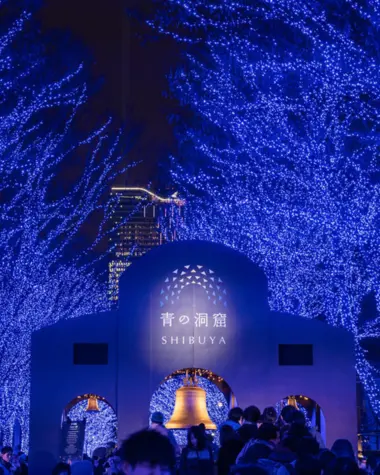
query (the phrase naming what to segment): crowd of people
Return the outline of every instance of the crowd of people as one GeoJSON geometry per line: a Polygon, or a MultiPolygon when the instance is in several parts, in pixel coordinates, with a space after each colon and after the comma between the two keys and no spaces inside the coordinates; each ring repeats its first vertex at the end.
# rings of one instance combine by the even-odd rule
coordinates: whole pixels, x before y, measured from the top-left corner
{"type": "MultiPolygon", "coordinates": [[[[311,430],[307,425],[305,415],[293,406],[284,406],[279,417],[275,408],[267,408],[262,413],[253,405],[246,409],[234,408],[229,412],[228,420],[219,427],[220,446],[216,447],[213,437],[207,432],[203,424],[191,427],[187,434],[187,443],[185,447],[179,447],[172,433],[164,427],[164,416],[159,411],[152,415],[150,427],[134,434],[124,441],[121,447],[110,452],[108,456],[101,459],[97,456],[85,457],[81,460],[74,460],[69,463],[60,463],[53,469],[53,475],[250,475],[354,475],[365,474],[380,475],[380,459],[375,456],[363,462],[358,461],[351,443],[344,439],[336,440],[330,450],[326,448],[318,432],[311,430]]],[[[13,455],[11,447],[5,447],[1,450],[0,463],[0,475],[24,475],[28,473],[26,454],[13,455]]]]}
{"type": "Polygon", "coordinates": [[[336,441],[330,450],[325,447],[320,433],[308,427],[304,413],[289,405],[283,408],[279,417],[275,408],[271,407],[267,408],[261,413],[257,407],[251,406],[246,409],[234,408],[229,412],[228,419],[219,428],[220,447],[216,446],[213,438],[202,424],[189,428],[187,435],[187,443],[185,447],[179,447],[171,431],[165,428],[163,415],[157,412],[152,415],[150,427],[133,435],[123,443],[121,447],[106,460],[87,460],[64,466],[57,466],[54,475],[172,475],[176,474],[183,475],[354,475],[365,474],[380,475],[380,459],[370,458],[364,463],[358,461],[351,443],[347,440],[341,439],[336,441]]]}

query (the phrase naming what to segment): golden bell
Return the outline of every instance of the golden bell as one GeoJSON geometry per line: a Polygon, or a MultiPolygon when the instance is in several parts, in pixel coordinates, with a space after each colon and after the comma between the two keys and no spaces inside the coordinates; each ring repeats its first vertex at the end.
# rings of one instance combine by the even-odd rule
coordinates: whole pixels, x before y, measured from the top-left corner
{"type": "Polygon", "coordinates": [[[97,400],[96,396],[89,396],[87,405],[86,412],[92,413],[99,412],[98,400],[97,400]]]}
{"type": "Polygon", "coordinates": [[[296,398],[294,396],[290,396],[288,399],[288,405],[290,405],[294,407],[298,410],[298,404],[296,398]]]}
{"type": "Polygon", "coordinates": [[[176,392],[176,397],[174,411],[169,421],[166,425],[166,428],[171,429],[186,429],[203,423],[207,429],[216,430],[216,425],[211,420],[208,413],[206,403],[206,392],[201,388],[197,386],[185,386],[180,388],[176,392]]]}

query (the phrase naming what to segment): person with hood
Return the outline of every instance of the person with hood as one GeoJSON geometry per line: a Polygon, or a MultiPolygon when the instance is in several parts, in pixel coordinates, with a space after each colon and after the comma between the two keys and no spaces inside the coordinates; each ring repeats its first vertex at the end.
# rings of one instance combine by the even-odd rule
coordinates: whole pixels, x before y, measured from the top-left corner
{"type": "Polygon", "coordinates": [[[276,446],[274,450],[271,454],[269,458],[272,460],[285,465],[290,473],[289,465],[296,461],[297,455],[297,450],[299,442],[297,438],[291,435],[288,435],[282,439],[276,446]]]}
{"type": "Polygon", "coordinates": [[[288,475],[290,473],[284,464],[276,460],[272,460],[271,457],[279,441],[279,434],[278,429],[274,424],[264,423],[258,428],[257,439],[253,439],[247,443],[237,458],[235,467],[233,467],[233,472],[238,473],[244,473],[251,468],[254,469],[258,468],[263,469],[269,474],[284,475],[288,475]]]}
{"type": "Polygon", "coordinates": [[[249,406],[244,410],[243,415],[243,424],[237,431],[240,438],[245,445],[251,438],[256,438],[257,434],[257,424],[260,418],[261,413],[259,409],[255,406],[249,406]]]}
{"type": "Polygon", "coordinates": [[[278,429],[273,424],[267,423],[263,423],[259,428],[257,434],[257,439],[252,439],[247,443],[239,454],[236,460],[236,464],[253,464],[260,459],[268,459],[274,450],[279,440],[279,436],[278,429]]]}
{"type": "Polygon", "coordinates": [[[153,431],[154,430],[167,437],[173,446],[176,456],[180,456],[180,449],[176,441],[174,436],[171,431],[166,428],[164,424],[164,417],[162,413],[160,412],[154,412],[151,417],[151,422],[150,427],[153,431]]]}
{"type": "Polygon", "coordinates": [[[225,425],[229,426],[236,432],[239,430],[242,424],[243,420],[243,410],[239,407],[235,407],[230,410],[228,414],[228,419],[219,427],[220,437],[220,444],[223,445],[223,434],[221,430],[225,425]]]}

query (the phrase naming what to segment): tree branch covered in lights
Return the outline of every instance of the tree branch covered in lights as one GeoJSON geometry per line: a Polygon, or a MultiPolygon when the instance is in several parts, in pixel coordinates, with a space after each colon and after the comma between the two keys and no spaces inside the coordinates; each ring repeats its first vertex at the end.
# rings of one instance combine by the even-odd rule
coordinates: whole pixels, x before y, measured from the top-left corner
{"type": "MultiPolygon", "coordinates": [[[[17,41],[23,37],[25,25],[29,20],[28,13],[23,13],[0,38],[0,287],[0,424],[6,445],[11,442],[14,420],[19,419],[22,428],[24,449],[28,443],[30,339],[32,332],[57,321],[107,309],[106,287],[98,276],[93,252],[95,247],[108,232],[107,223],[113,208],[113,203],[103,199],[117,173],[121,171],[120,134],[112,132],[110,120],[79,140],[74,133],[75,120],[81,107],[86,101],[86,88],[82,81],[82,66],[60,79],[45,81],[47,65],[24,50],[17,50],[17,41]],[[97,216],[94,238],[81,246],[81,229],[97,216]],[[63,189],[62,173],[71,178],[74,168],[82,170],[77,180],[73,180],[67,190],[63,189]]],[[[0,11],[6,3],[0,0],[0,11]]]]}
{"type": "Polygon", "coordinates": [[[173,160],[173,178],[186,197],[188,226],[182,230],[182,237],[210,240],[226,244],[243,252],[265,269],[269,280],[272,308],[314,318],[319,317],[351,331],[356,339],[358,373],[368,392],[373,408],[380,415],[380,398],[371,367],[361,346],[362,339],[379,336],[380,322],[378,315],[363,324],[359,320],[362,298],[372,292],[380,309],[380,156],[380,68],[378,27],[380,22],[380,9],[376,1],[335,0],[308,2],[261,0],[254,2],[219,0],[167,0],[165,7],[150,25],[179,41],[186,52],[186,65],[171,78],[172,93],[194,114],[189,122],[178,127],[181,146],[179,158],[173,160]]]}

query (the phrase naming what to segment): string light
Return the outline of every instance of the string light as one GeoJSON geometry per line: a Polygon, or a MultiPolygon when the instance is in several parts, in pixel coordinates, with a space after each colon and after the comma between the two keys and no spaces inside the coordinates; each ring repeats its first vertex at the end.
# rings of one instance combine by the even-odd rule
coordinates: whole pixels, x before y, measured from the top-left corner
{"type": "Polygon", "coordinates": [[[180,144],[180,159],[172,158],[172,176],[186,201],[186,223],[180,231],[180,238],[209,240],[225,244],[240,251],[264,268],[269,281],[271,307],[275,310],[326,320],[329,324],[346,328],[355,336],[357,371],[376,413],[380,416],[380,399],[374,371],[361,345],[362,339],[379,337],[379,316],[361,325],[359,319],[362,299],[372,291],[380,308],[380,253],[379,224],[380,194],[379,129],[380,77],[378,28],[380,23],[379,3],[374,1],[358,2],[352,0],[336,1],[292,2],[285,0],[260,0],[254,3],[223,0],[166,0],[165,7],[149,25],[183,43],[186,61],[184,67],[171,76],[171,88],[174,95],[194,112],[190,123],[177,125],[180,144]]]}
{"type": "MultiPolygon", "coordinates": [[[[17,42],[23,35],[24,26],[31,16],[25,11],[0,38],[0,237],[0,422],[4,444],[11,444],[13,425],[18,418],[22,432],[22,446],[25,451],[28,447],[29,429],[31,336],[32,332],[62,320],[102,311],[108,308],[105,283],[97,272],[98,261],[94,257],[92,250],[109,231],[106,226],[114,207],[114,200],[103,200],[121,167],[121,157],[119,153],[120,135],[114,134],[109,121],[79,140],[72,130],[77,113],[86,101],[86,88],[82,82],[83,68],[80,64],[75,71],[53,82],[45,82],[43,78],[49,66],[41,61],[31,61],[27,51],[17,49],[17,42]],[[61,170],[78,161],[78,157],[85,157],[82,174],[65,194],[56,184],[62,183],[61,170]],[[77,247],[80,243],[80,232],[95,214],[102,217],[94,231],[95,239],[78,251],[77,247]],[[49,120],[53,117],[63,117],[63,121],[49,120]]],[[[0,0],[0,9],[5,3],[0,0]]]]}

